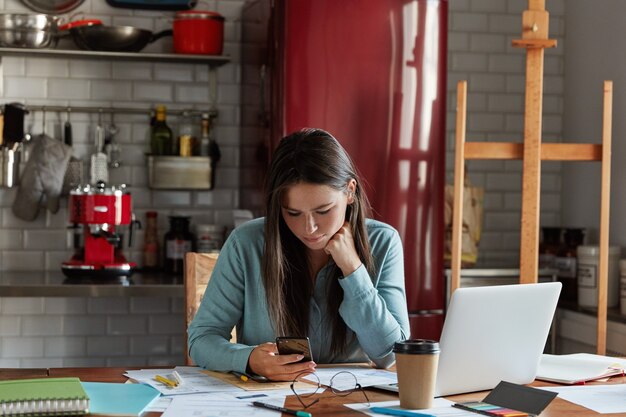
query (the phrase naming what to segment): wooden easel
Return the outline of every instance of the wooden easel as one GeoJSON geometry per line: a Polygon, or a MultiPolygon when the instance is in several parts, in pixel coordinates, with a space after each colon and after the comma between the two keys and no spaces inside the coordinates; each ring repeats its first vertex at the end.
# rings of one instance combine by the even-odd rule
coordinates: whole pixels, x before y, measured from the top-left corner
{"type": "Polygon", "coordinates": [[[602,144],[541,143],[544,49],[556,47],[556,40],[548,39],[549,14],[545,9],[545,0],[528,0],[528,9],[522,13],[522,39],[512,41],[513,47],[526,48],[526,81],[524,143],[494,142],[465,142],[466,120],[467,81],[459,81],[457,89],[456,148],[454,182],[455,186],[454,197],[451,261],[451,293],[460,286],[462,218],[463,208],[464,160],[477,159],[493,159],[508,160],[519,159],[523,160],[520,262],[520,283],[536,283],[538,278],[539,216],[541,161],[601,161],[600,258],[598,278],[597,353],[604,355],[606,350],[607,289],[608,275],[610,167],[611,161],[612,87],[612,81],[604,81],[602,136],[602,144]]]}

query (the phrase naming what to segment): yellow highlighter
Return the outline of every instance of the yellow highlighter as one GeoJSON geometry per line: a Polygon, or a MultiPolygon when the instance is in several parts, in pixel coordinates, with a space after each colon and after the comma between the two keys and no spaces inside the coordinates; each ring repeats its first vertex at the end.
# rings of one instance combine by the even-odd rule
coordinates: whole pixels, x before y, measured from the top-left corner
{"type": "Polygon", "coordinates": [[[177,387],[178,383],[175,381],[173,381],[160,375],[156,375],[155,378],[155,380],[164,384],[171,388],[173,388],[177,387]]]}

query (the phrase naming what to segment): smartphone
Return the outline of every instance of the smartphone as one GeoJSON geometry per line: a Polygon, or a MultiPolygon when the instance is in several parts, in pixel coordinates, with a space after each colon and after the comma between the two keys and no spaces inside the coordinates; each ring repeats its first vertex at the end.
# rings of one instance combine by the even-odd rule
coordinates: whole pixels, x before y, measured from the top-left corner
{"type": "Polygon", "coordinates": [[[310,344],[308,337],[276,337],[276,343],[279,354],[283,355],[286,354],[301,354],[305,357],[299,362],[312,361],[312,352],[310,344]]]}

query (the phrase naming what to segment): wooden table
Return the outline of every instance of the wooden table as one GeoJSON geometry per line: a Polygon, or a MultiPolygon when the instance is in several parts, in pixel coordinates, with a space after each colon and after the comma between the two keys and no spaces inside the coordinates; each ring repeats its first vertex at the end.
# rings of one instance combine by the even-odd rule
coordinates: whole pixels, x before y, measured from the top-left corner
{"type": "MultiPolygon", "coordinates": [[[[127,378],[122,375],[126,370],[135,369],[144,369],[147,367],[108,367],[106,368],[80,368],[0,369],[0,380],[51,377],[66,377],[70,376],[79,377],[82,381],[99,382],[125,382],[127,378]]],[[[314,417],[327,416],[339,417],[346,416],[364,416],[364,414],[354,411],[342,405],[354,402],[365,402],[361,394],[356,392],[346,397],[338,397],[327,391],[320,395],[321,400],[316,404],[308,409],[314,417]]],[[[556,397],[541,415],[541,417],[626,417],[626,413],[614,414],[599,414],[556,397]]],[[[368,389],[367,394],[371,402],[386,401],[397,399],[395,394],[373,389],[368,389]]],[[[481,400],[486,396],[487,392],[472,393],[447,397],[451,401],[462,401],[481,400]]],[[[294,396],[288,396],[286,402],[286,408],[300,409],[301,405],[294,396]]],[[[626,384],[626,377],[614,377],[608,383],[613,384],[626,384]]],[[[532,386],[553,386],[555,385],[536,380],[532,386]]],[[[144,417],[158,417],[161,413],[145,413],[144,417]]],[[[283,417],[292,417],[285,413],[283,417]]]]}

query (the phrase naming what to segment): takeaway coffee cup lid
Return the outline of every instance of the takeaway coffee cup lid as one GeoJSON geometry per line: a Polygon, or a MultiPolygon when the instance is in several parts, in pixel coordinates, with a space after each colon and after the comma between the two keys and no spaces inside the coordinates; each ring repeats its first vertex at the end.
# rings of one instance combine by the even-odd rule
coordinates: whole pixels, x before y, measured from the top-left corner
{"type": "Polygon", "coordinates": [[[433,340],[421,339],[411,339],[397,342],[396,342],[393,349],[394,353],[407,354],[428,354],[439,353],[440,349],[439,347],[439,343],[433,340]]]}

